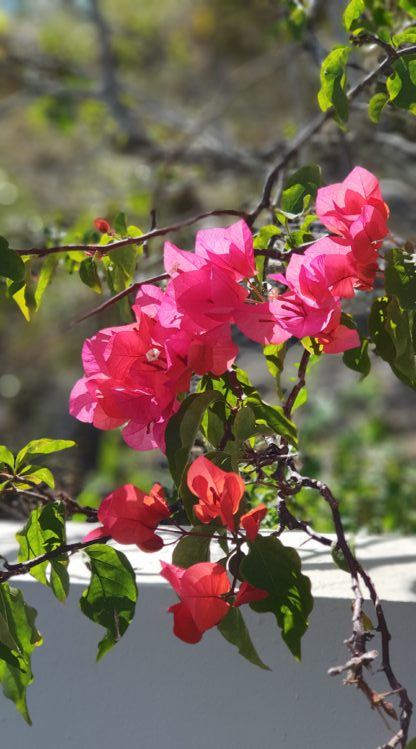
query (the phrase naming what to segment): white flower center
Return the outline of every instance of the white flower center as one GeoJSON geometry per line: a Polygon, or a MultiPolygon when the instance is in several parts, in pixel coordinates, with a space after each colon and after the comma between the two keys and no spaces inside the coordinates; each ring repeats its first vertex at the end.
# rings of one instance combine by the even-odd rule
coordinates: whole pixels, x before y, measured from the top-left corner
{"type": "Polygon", "coordinates": [[[150,348],[146,353],[146,357],[147,361],[151,362],[155,361],[159,358],[160,354],[160,353],[159,349],[155,348],[150,348]]]}

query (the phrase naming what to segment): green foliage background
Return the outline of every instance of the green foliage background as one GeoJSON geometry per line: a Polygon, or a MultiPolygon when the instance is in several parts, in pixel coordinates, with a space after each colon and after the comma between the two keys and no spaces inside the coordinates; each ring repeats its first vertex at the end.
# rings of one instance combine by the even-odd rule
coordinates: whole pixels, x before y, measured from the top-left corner
{"type": "MultiPolygon", "coordinates": [[[[339,3],[316,2],[308,21],[298,9],[309,4],[260,0],[159,0],[96,0],[7,0],[0,13],[0,109],[1,113],[0,230],[16,248],[92,237],[93,219],[101,215],[111,220],[123,209],[130,223],[145,230],[150,226],[150,209],[155,206],[158,225],[214,207],[248,207],[258,200],[266,167],[317,110],[316,97],[320,84],[319,63],[331,47],[346,44],[339,3]],[[114,81],[102,61],[110,50],[114,81]]],[[[74,327],[72,321],[97,303],[98,296],[75,278],[61,274],[55,280],[29,327],[16,309],[0,298],[0,441],[16,449],[42,433],[76,440],[80,447],[50,461],[66,468],[59,472],[61,485],[91,505],[116,485],[129,480],[148,487],[156,471],[161,476],[167,467],[160,455],[133,453],[115,433],[101,433],[72,420],[66,411],[70,388],[80,373],[80,350],[84,337],[120,319],[117,309],[74,327]]],[[[351,529],[415,531],[416,521],[415,432],[416,395],[393,377],[385,363],[378,361],[366,383],[357,384],[358,375],[344,369],[339,357],[327,357],[312,376],[308,401],[299,414],[307,471],[328,481],[343,501],[343,513],[351,529]]],[[[349,111],[350,132],[333,128],[313,140],[298,163],[322,163],[325,182],[341,179],[354,164],[361,164],[381,176],[384,193],[392,208],[392,230],[406,237],[415,235],[414,212],[415,122],[402,111],[386,109],[376,126],[359,105],[349,111]]],[[[245,343],[241,359],[261,392],[271,402],[275,386],[252,345],[245,343]]],[[[323,529],[331,527],[324,511],[307,496],[300,513],[323,529]]],[[[162,242],[154,242],[150,257],[143,257],[143,278],[159,271],[162,242]]],[[[379,50],[370,48],[364,59],[352,56],[349,63],[370,68],[377,62],[379,50]]],[[[191,248],[194,229],[181,231],[174,240],[191,248]]],[[[400,96],[396,70],[388,86],[390,96],[400,96]]],[[[376,119],[378,105],[386,104],[382,90],[372,105],[372,118],[376,119]]],[[[350,22],[354,29],[354,7],[350,8],[350,22]]],[[[347,74],[353,78],[357,71],[351,66],[347,74]]]]}

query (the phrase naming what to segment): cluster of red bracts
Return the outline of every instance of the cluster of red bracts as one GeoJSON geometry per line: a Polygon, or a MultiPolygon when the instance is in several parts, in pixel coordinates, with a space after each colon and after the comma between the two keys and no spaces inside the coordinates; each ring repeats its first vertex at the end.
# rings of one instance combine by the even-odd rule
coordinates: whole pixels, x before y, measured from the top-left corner
{"type": "MultiPolygon", "coordinates": [[[[190,643],[198,642],[206,630],[217,625],[227,614],[231,606],[238,606],[265,598],[269,594],[243,581],[237,591],[231,582],[224,566],[218,563],[202,562],[185,569],[161,561],[162,569],[161,574],[173,587],[181,601],[168,610],[174,614],[174,633],[183,640],[190,643]]],[[[239,474],[222,470],[202,455],[194,461],[189,469],[187,480],[189,488],[199,500],[194,506],[194,514],[200,523],[207,525],[219,520],[219,528],[224,527],[240,542],[254,542],[267,509],[263,504],[239,516],[240,506],[246,488],[239,474]]],[[[162,548],[164,540],[156,533],[159,524],[171,518],[172,513],[165,499],[162,487],[156,483],[148,494],[129,484],[117,489],[104,499],[98,511],[101,526],[88,534],[83,541],[92,541],[109,536],[120,544],[136,544],[142,551],[155,552],[162,548]]],[[[215,535],[215,529],[210,532],[215,535]]],[[[190,531],[183,531],[184,535],[190,531]]]]}
{"type": "MultiPolygon", "coordinates": [[[[252,281],[256,274],[252,232],[243,220],[228,227],[202,230],[196,234],[195,252],[183,251],[169,242],[165,243],[164,261],[169,280],[164,289],[151,285],[141,286],[133,308],[137,320],[132,324],[104,329],[85,342],[82,354],[85,376],[76,383],[71,394],[70,411],[76,417],[101,429],[122,428],[123,439],[136,450],[165,449],[165,432],[168,421],[178,409],[181,395],[189,391],[191,376],[209,374],[219,376],[230,370],[238,354],[238,348],[232,339],[232,325],[236,326],[249,338],[262,344],[280,344],[292,337],[301,339],[314,337],[325,353],[337,353],[360,346],[358,332],[341,322],[341,299],[353,297],[356,290],[370,290],[374,283],[380,245],[387,232],[388,209],[382,198],[377,179],[363,168],[357,166],[343,182],[320,189],[317,197],[316,210],[321,223],[334,233],[313,243],[301,255],[293,251],[285,274],[271,274],[268,279],[288,288],[284,291],[270,283],[267,293],[262,296],[252,281]]],[[[101,231],[108,228],[105,220],[99,219],[96,227],[101,231]]]]}
{"type": "Polygon", "coordinates": [[[227,614],[231,606],[238,607],[245,603],[261,600],[268,596],[267,592],[253,587],[247,582],[242,583],[236,595],[232,593],[230,580],[224,567],[218,563],[202,562],[185,569],[162,562],[162,575],[173,587],[179,598],[180,602],[170,607],[168,611],[174,614],[174,634],[184,641],[193,644],[200,641],[204,632],[218,624],[227,614]]]}

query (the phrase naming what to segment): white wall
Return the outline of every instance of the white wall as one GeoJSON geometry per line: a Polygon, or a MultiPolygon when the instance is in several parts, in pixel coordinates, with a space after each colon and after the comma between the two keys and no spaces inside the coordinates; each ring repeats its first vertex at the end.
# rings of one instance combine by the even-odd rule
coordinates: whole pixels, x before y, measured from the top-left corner
{"type": "MultiPolygon", "coordinates": [[[[342,686],[340,677],[327,677],[325,669],[346,660],[343,639],[350,634],[349,602],[338,597],[317,598],[309,630],[303,639],[303,661],[298,665],[284,645],[271,615],[257,616],[248,610],[244,612],[260,654],[273,670],[268,674],[245,662],[215,629],[207,633],[199,646],[186,645],[173,637],[171,617],[165,612],[176,596],[153,573],[154,556],[148,574],[143,555],[131,554],[135,568],[139,567],[140,596],[135,620],[121,642],[98,665],[94,662],[96,647],[103,630],[84,618],[78,608],[78,598],[86,583],[79,563],[73,570],[71,595],[65,607],[59,604],[48,590],[33,582],[20,582],[27,600],[39,610],[38,623],[46,644],[33,654],[36,682],[27,691],[34,725],[30,729],[14,711],[13,704],[0,697],[0,745],[9,749],[69,749],[134,747],[138,749],[249,749],[257,747],[279,749],[374,749],[390,736],[378,713],[371,710],[354,688],[342,686]]],[[[398,675],[416,693],[416,609],[413,592],[401,593],[402,600],[385,604],[393,635],[392,655],[398,675]]],[[[400,570],[414,567],[416,541],[404,541],[405,555],[401,555],[400,543],[395,540],[391,566],[375,540],[373,572],[387,561],[391,586],[400,591],[404,577],[400,570]]],[[[310,557],[308,565],[315,586],[323,586],[329,559],[319,555],[319,567],[310,557]]],[[[342,574],[344,596],[348,599],[348,576],[342,574]]],[[[385,681],[380,678],[378,685],[384,690],[385,681]]],[[[72,533],[79,536],[79,527],[72,533]]]]}

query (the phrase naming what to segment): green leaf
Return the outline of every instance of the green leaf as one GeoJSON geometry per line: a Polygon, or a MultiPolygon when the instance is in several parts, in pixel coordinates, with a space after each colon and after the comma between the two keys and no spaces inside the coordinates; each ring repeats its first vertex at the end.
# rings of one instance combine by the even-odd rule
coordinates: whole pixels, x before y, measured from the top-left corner
{"type": "Polygon", "coordinates": [[[361,16],[365,10],[365,5],[364,0],[350,0],[350,1],[344,11],[343,16],[343,24],[346,31],[349,32],[352,28],[355,23],[361,16]]]}
{"type": "MultiPolygon", "coordinates": [[[[303,219],[300,228],[305,232],[309,230],[313,223],[315,223],[319,220],[317,214],[312,213],[308,213],[303,219]]],[[[283,345],[285,344],[281,344],[279,345],[283,345]]]]}
{"type": "Polygon", "coordinates": [[[375,627],[372,621],[365,612],[361,612],[361,622],[365,631],[368,632],[375,631],[375,627]]]}
{"type": "Polygon", "coordinates": [[[363,375],[363,378],[367,376],[371,369],[371,363],[368,351],[368,347],[369,343],[368,339],[362,339],[360,347],[359,347],[345,351],[343,355],[343,362],[348,368],[363,375]]]}
{"type": "Polygon", "coordinates": [[[10,279],[10,280],[18,282],[24,279],[25,275],[25,265],[21,257],[14,251],[9,248],[7,240],[0,236],[0,276],[10,279]]]}
{"type": "MultiPolygon", "coordinates": [[[[39,520],[43,508],[36,508],[31,513],[23,529],[16,534],[16,539],[19,545],[18,560],[23,562],[35,558],[44,554],[46,550],[41,526],[39,520]]],[[[48,585],[46,573],[48,564],[46,561],[30,569],[30,575],[44,585],[48,585]]]]}
{"type": "Polygon", "coordinates": [[[251,663],[265,670],[270,670],[268,666],[263,663],[258,654],[253,644],[249,633],[240,610],[232,606],[227,615],[217,626],[219,631],[226,640],[237,647],[239,653],[251,663]]]}
{"type": "Polygon", "coordinates": [[[25,672],[26,670],[24,663],[21,658],[14,654],[11,649],[6,646],[0,641],[0,661],[5,661],[7,665],[19,671],[25,672]]]}
{"type": "Polygon", "coordinates": [[[373,123],[377,124],[379,121],[383,110],[389,99],[388,94],[380,92],[372,96],[369,102],[368,109],[369,118],[373,123]]]}
{"type": "Polygon", "coordinates": [[[368,322],[370,335],[375,345],[376,353],[386,361],[390,362],[394,362],[396,353],[394,343],[389,333],[389,318],[388,314],[390,299],[389,297],[379,297],[374,302],[371,309],[368,322]]]}
{"type": "MultiPolygon", "coordinates": [[[[0,618],[3,623],[7,622],[9,640],[14,643],[13,653],[18,659],[18,666],[14,666],[10,663],[10,659],[4,657],[6,654],[4,649],[0,649],[0,678],[5,696],[14,702],[17,709],[28,723],[31,724],[26,701],[26,687],[34,680],[31,668],[31,654],[35,647],[42,645],[42,639],[35,625],[36,611],[25,603],[22,592],[14,588],[10,587],[8,583],[2,583],[0,587],[0,618]]],[[[4,639],[4,627],[0,627],[0,636],[4,639]]]]}
{"type": "Polygon", "coordinates": [[[16,708],[28,725],[32,725],[31,718],[28,709],[26,697],[26,690],[28,685],[33,682],[33,676],[32,672],[23,672],[18,669],[11,667],[6,661],[0,660],[0,683],[2,684],[4,696],[14,702],[16,708]]]}
{"type": "Polygon", "coordinates": [[[211,539],[209,526],[203,525],[197,525],[192,530],[192,534],[182,537],[173,550],[172,563],[180,567],[187,568],[199,562],[206,562],[210,560],[210,547],[211,539]]]}
{"type": "MultiPolygon", "coordinates": [[[[312,243],[315,238],[313,234],[304,231],[299,229],[300,230],[293,230],[288,234],[286,243],[286,247],[291,250],[295,249],[301,246],[305,243],[312,243]]],[[[310,202],[310,198],[308,195],[305,201],[305,206],[310,202]]]]}
{"type": "Polygon", "coordinates": [[[416,18],[416,0],[399,0],[399,4],[401,8],[405,10],[411,17],[416,18]]]}
{"type": "Polygon", "coordinates": [[[227,408],[224,398],[220,398],[213,403],[206,411],[201,421],[201,430],[211,445],[216,448],[219,447],[223,440],[226,428],[227,416],[227,408]]]}
{"type": "Polygon", "coordinates": [[[19,652],[19,647],[16,640],[13,635],[10,629],[10,624],[7,618],[7,611],[0,608],[0,642],[11,651],[19,652]]]}
{"type": "MultiPolygon", "coordinates": [[[[406,749],[416,749],[416,738],[411,739],[406,745],[406,749]]],[[[416,9],[415,11],[415,18],[416,16],[416,9]]]]}
{"type": "Polygon", "coordinates": [[[130,245],[116,249],[111,252],[111,256],[103,259],[107,269],[108,281],[111,289],[115,294],[130,286],[133,280],[136,269],[138,252],[137,245],[130,245]]]}
{"type": "MultiPolygon", "coordinates": [[[[231,464],[230,454],[224,451],[216,450],[206,452],[205,456],[221,469],[229,472],[233,470],[231,464]]],[[[221,528],[217,528],[217,532],[219,532],[221,528]]]]}
{"type": "MultiPolygon", "coordinates": [[[[24,528],[15,535],[19,545],[18,561],[24,562],[40,556],[48,552],[53,551],[62,546],[66,543],[64,504],[60,502],[52,502],[42,507],[38,507],[32,511],[24,528]]],[[[30,574],[41,583],[45,585],[50,585],[54,594],[57,589],[55,577],[59,576],[65,579],[65,572],[60,567],[66,570],[67,560],[66,554],[51,561],[51,578],[54,570],[54,585],[47,576],[48,562],[46,561],[30,569],[30,574]]],[[[62,601],[60,590],[58,597],[62,601]]]]}
{"type": "MultiPolygon", "coordinates": [[[[273,433],[285,436],[293,445],[297,446],[297,431],[295,426],[284,414],[282,408],[275,406],[271,406],[262,400],[260,394],[252,384],[246,372],[238,368],[234,368],[232,372],[219,378],[204,378],[204,382],[211,388],[215,388],[226,400],[227,404],[232,408],[236,407],[238,403],[238,399],[234,392],[240,391],[246,398],[244,402],[245,407],[249,407],[254,412],[259,433],[263,433],[264,429],[259,428],[265,425],[269,427],[273,433]]],[[[203,392],[210,392],[206,390],[203,392]]]]}
{"type": "Polygon", "coordinates": [[[275,614],[283,639],[295,657],[300,660],[301,654],[301,639],[308,626],[308,617],[313,607],[313,599],[311,593],[311,586],[309,578],[302,574],[300,557],[294,549],[286,547],[276,537],[270,536],[266,537],[258,536],[250,546],[249,552],[242,562],[240,567],[243,578],[256,587],[267,591],[269,595],[265,600],[250,603],[251,608],[260,613],[269,612],[275,614]]]}
{"type": "MultiPolygon", "coordinates": [[[[350,568],[342,550],[339,546],[337,541],[334,541],[331,546],[331,555],[334,562],[338,568],[345,572],[350,573],[350,568]]],[[[349,546],[353,554],[355,554],[355,546],[354,542],[350,540],[349,542],[349,546]]]]}
{"type": "Polygon", "coordinates": [[[301,343],[306,350],[314,357],[315,357],[318,361],[323,351],[323,346],[318,342],[316,338],[310,337],[306,337],[301,339],[301,343]]]}
{"type": "Polygon", "coordinates": [[[221,397],[218,391],[206,391],[202,393],[191,394],[183,401],[179,410],[169,421],[166,432],[166,453],[170,471],[176,485],[180,486],[189,457],[190,452],[194,444],[201,422],[204,413],[210,405],[221,397]]]}
{"type": "Polygon", "coordinates": [[[253,245],[254,249],[267,249],[269,243],[272,238],[281,234],[281,229],[274,224],[266,225],[261,227],[258,233],[254,238],[253,245]]]}
{"type": "Polygon", "coordinates": [[[24,275],[23,279],[8,281],[8,296],[13,299],[19,308],[26,320],[30,321],[32,312],[36,311],[36,304],[31,267],[31,260],[29,257],[24,264],[24,275]]]}
{"type": "Polygon", "coordinates": [[[49,454],[58,452],[73,447],[76,443],[71,440],[58,440],[47,438],[44,438],[30,441],[18,454],[16,460],[16,466],[19,467],[28,456],[49,454]]]}
{"type": "Polygon", "coordinates": [[[32,726],[32,723],[27,705],[26,694],[26,690],[28,685],[33,682],[33,676],[32,672],[23,672],[18,669],[11,667],[5,660],[0,660],[0,683],[2,684],[4,696],[14,702],[16,708],[28,724],[32,726]]]}
{"type": "MultiPolygon", "coordinates": [[[[128,237],[131,237],[138,238],[142,236],[143,232],[140,228],[134,225],[129,225],[127,228],[127,233],[128,237]]],[[[141,245],[135,245],[135,247],[139,249],[141,252],[142,248],[141,245]]]]}
{"type": "MultiPolygon", "coordinates": [[[[105,233],[101,235],[98,243],[100,246],[104,246],[110,244],[115,241],[114,240],[114,235],[105,233]]],[[[75,260],[79,259],[82,260],[85,253],[81,253],[82,257],[78,258],[76,253],[71,253],[71,257],[74,257],[75,260]]]]}
{"type": "Polygon", "coordinates": [[[9,288],[9,294],[15,302],[19,308],[27,322],[31,320],[31,307],[28,302],[27,287],[25,281],[21,281],[17,282],[13,282],[9,288]]]}
{"type": "Polygon", "coordinates": [[[12,469],[14,469],[15,461],[14,455],[12,453],[6,446],[2,445],[0,445],[0,464],[5,464],[11,468],[12,469]]]}
{"type": "Polygon", "coordinates": [[[244,403],[251,408],[255,415],[256,423],[267,425],[275,434],[286,437],[292,445],[297,446],[297,432],[296,427],[292,421],[285,416],[282,408],[277,406],[272,406],[264,402],[258,397],[249,396],[244,403]]]}
{"type": "Polygon", "coordinates": [[[7,623],[9,628],[10,636],[15,644],[15,649],[23,654],[33,651],[34,648],[42,643],[42,639],[34,624],[37,613],[34,609],[26,604],[23,597],[22,591],[12,587],[7,583],[2,583],[0,587],[0,615],[7,623]]]}
{"type": "Polygon", "coordinates": [[[283,392],[281,384],[281,376],[283,371],[285,358],[287,351],[287,347],[285,343],[277,345],[270,344],[264,347],[263,352],[265,357],[268,370],[276,382],[277,393],[281,399],[283,396],[283,392]]]}
{"type": "Polygon", "coordinates": [[[228,569],[231,576],[236,579],[241,581],[240,565],[244,557],[245,557],[245,553],[240,549],[235,550],[229,558],[228,561],[228,569]]]}
{"type": "Polygon", "coordinates": [[[306,403],[308,399],[308,392],[306,386],[303,386],[297,394],[291,410],[293,414],[295,411],[306,403]]]}
{"type": "MultiPolygon", "coordinates": [[[[416,28],[410,28],[391,37],[393,42],[396,46],[400,46],[406,44],[416,44],[416,28]]],[[[416,2],[415,7],[416,9],[416,2]]]]}
{"type": "Polygon", "coordinates": [[[242,406],[238,411],[235,417],[233,425],[233,433],[238,440],[243,442],[255,434],[256,430],[256,418],[253,409],[248,406],[242,406]]]}
{"type": "Polygon", "coordinates": [[[416,309],[416,265],[413,253],[409,253],[403,250],[398,249],[394,249],[389,253],[388,262],[385,271],[385,286],[387,294],[396,296],[402,308],[412,310],[416,309]]]}
{"type": "Polygon", "coordinates": [[[89,587],[83,592],[80,601],[81,610],[87,617],[107,630],[106,634],[98,646],[97,660],[103,657],[118,641],[127,629],[134,616],[136,603],[138,595],[134,571],[125,555],[111,547],[101,544],[94,544],[83,550],[89,558],[89,564],[91,571],[91,579],[89,587]]]}
{"type": "Polygon", "coordinates": [[[380,297],[373,302],[369,318],[369,330],[376,349],[376,353],[389,363],[390,367],[397,377],[410,387],[416,390],[416,369],[415,350],[416,328],[416,312],[411,310],[403,310],[395,297],[380,297]]]}
{"type": "Polygon", "coordinates": [[[58,259],[57,255],[51,254],[45,258],[42,264],[37,283],[35,291],[35,297],[36,307],[39,308],[46,290],[50,284],[58,264],[58,259]]]}
{"type": "Polygon", "coordinates": [[[340,123],[346,122],[348,118],[348,100],[345,92],[347,80],[346,77],[346,67],[351,50],[349,46],[341,46],[333,49],[326,58],[322,62],[320,75],[321,87],[318,96],[318,102],[323,112],[333,107],[337,118],[340,123]]]}
{"type": "Polygon", "coordinates": [[[68,558],[64,555],[51,561],[50,582],[50,586],[56,598],[62,603],[64,603],[69,593],[70,585],[70,579],[68,569],[68,558]]]}
{"type": "Polygon", "coordinates": [[[127,227],[126,216],[124,212],[119,212],[116,216],[114,220],[114,225],[115,233],[123,237],[127,236],[127,227]]]}
{"type": "Polygon", "coordinates": [[[197,392],[201,392],[214,391],[218,392],[221,397],[221,400],[225,402],[229,408],[234,408],[238,403],[238,399],[232,388],[232,385],[230,381],[230,376],[232,373],[225,372],[223,376],[219,377],[215,377],[208,375],[203,376],[197,386],[197,392]]]}
{"type": "Polygon", "coordinates": [[[416,59],[404,58],[400,58],[392,64],[393,71],[392,75],[387,78],[386,85],[389,96],[389,101],[398,107],[409,111],[416,115],[416,59]]]}
{"type": "Polygon", "coordinates": [[[305,199],[309,196],[310,199],[315,198],[317,190],[321,183],[321,171],[319,166],[315,165],[308,165],[299,169],[286,180],[282,195],[281,208],[285,213],[299,214],[303,212],[305,203],[305,199]]]}
{"type": "Polygon", "coordinates": [[[102,285],[99,277],[96,263],[92,257],[86,257],[81,263],[79,269],[79,275],[82,282],[98,294],[102,294],[102,285]]]}
{"type": "Polygon", "coordinates": [[[50,470],[46,467],[41,467],[30,465],[25,467],[25,469],[18,475],[36,484],[44,483],[51,488],[54,488],[55,484],[54,476],[50,470]]]}
{"type": "Polygon", "coordinates": [[[290,0],[287,4],[289,12],[286,21],[288,29],[291,33],[294,39],[298,41],[301,40],[308,20],[308,10],[296,0],[290,0]]]}

